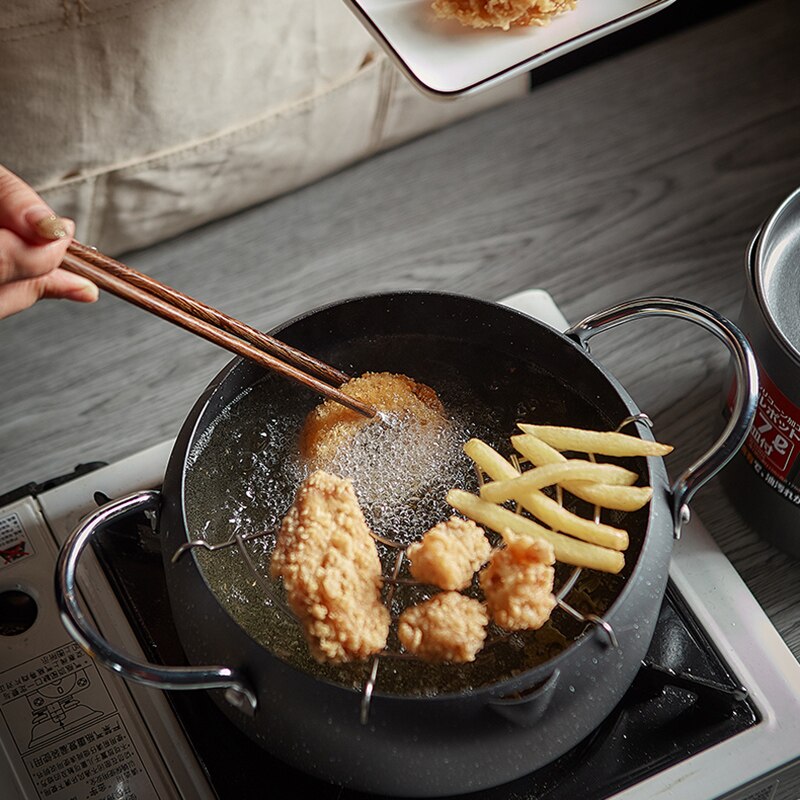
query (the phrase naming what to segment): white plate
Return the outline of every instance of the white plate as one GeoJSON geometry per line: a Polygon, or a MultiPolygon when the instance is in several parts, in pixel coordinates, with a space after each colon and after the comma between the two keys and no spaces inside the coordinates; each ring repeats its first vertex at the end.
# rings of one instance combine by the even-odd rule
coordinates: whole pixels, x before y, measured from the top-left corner
{"type": "Polygon", "coordinates": [[[438,97],[454,96],[476,91],[540,65],[644,18],[670,5],[675,0],[579,0],[576,8],[557,17],[549,25],[541,27],[477,30],[465,27],[456,21],[438,19],[430,9],[430,0],[344,0],[370,32],[388,52],[414,84],[425,93],[438,97]]]}

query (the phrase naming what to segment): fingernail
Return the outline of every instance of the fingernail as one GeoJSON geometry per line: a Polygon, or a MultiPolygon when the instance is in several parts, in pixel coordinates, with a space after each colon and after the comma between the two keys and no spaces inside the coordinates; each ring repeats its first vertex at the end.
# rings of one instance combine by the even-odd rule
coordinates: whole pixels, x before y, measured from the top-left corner
{"type": "Polygon", "coordinates": [[[29,211],[26,215],[26,219],[32,226],[40,237],[51,240],[56,240],[70,236],[70,220],[59,217],[47,208],[37,208],[29,211]]]}
{"type": "Polygon", "coordinates": [[[99,291],[96,285],[87,280],[83,285],[77,286],[71,290],[65,295],[67,299],[79,302],[95,302],[99,296],[99,291]]]}

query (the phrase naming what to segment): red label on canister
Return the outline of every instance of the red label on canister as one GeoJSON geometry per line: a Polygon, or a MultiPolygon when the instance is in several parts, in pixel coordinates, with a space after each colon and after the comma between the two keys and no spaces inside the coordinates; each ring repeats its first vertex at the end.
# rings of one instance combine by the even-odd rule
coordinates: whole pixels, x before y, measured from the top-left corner
{"type": "MultiPolygon", "coordinates": [[[[777,492],[796,504],[800,504],[800,488],[797,484],[798,474],[800,470],[800,409],[786,397],[759,365],[759,378],[760,384],[758,405],[752,428],[745,445],[745,455],[756,473],[777,492]]],[[[728,407],[729,413],[733,406],[734,389],[733,385],[728,395],[728,407]]]]}
{"type": "MultiPolygon", "coordinates": [[[[760,388],[754,423],[740,454],[733,458],[720,477],[731,501],[754,530],[781,549],[800,559],[800,303],[800,261],[800,189],[796,189],[760,228],[751,242],[746,255],[746,285],[739,321],[740,328],[748,340],[757,359],[760,388]]],[[[724,409],[731,409],[730,395],[724,409]]]]}

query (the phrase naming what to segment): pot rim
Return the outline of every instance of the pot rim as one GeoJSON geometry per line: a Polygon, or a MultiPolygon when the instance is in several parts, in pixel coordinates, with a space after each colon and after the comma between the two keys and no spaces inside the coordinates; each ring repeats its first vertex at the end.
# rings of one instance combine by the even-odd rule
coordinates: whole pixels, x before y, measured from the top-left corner
{"type": "MultiPolygon", "coordinates": [[[[669,487],[665,466],[662,457],[645,457],[646,472],[643,476],[653,488],[642,545],[636,561],[623,585],[603,615],[604,620],[612,620],[641,582],[643,574],[650,566],[650,554],[657,547],[656,537],[667,537],[669,541],[668,552],[658,576],[661,583],[659,595],[663,597],[672,547],[672,519],[669,524],[653,525],[660,515],[671,514],[668,501],[669,487]]],[[[422,290],[405,290],[396,292],[375,292],[328,303],[301,313],[271,329],[270,334],[275,335],[298,322],[331,308],[362,302],[410,296],[418,298],[447,298],[457,302],[468,302],[515,316],[544,329],[577,350],[611,387],[632,415],[640,413],[639,408],[616,377],[576,341],[551,326],[524,313],[498,303],[457,293],[422,290]]],[[[531,687],[543,681],[566,661],[574,658],[577,651],[588,645],[597,626],[593,624],[580,634],[557,655],[516,675],[466,690],[428,694],[402,694],[382,691],[376,686],[371,697],[407,702],[443,702],[466,698],[490,698],[517,690],[521,684],[531,687]]],[[[169,474],[174,468],[173,460],[180,457],[180,465],[177,500],[183,531],[182,536],[189,540],[189,528],[186,516],[185,494],[188,454],[205,429],[199,430],[201,421],[218,388],[238,369],[245,359],[236,356],[225,365],[207,386],[184,420],[181,433],[192,423],[185,444],[179,448],[180,434],[170,457],[169,474]]],[[[312,673],[283,659],[253,637],[224,606],[208,582],[195,553],[191,553],[192,564],[217,605],[252,644],[268,653],[284,667],[338,690],[360,696],[363,690],[312,673]]],[[[640,438],[653,440],[652,432],[636,427],[640,438]]]]}

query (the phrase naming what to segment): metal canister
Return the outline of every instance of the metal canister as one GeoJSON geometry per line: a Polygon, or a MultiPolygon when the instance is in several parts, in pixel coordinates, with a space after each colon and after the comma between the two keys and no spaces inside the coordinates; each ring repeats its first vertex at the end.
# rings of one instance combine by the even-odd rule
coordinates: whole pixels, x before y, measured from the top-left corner
{"type": "Polygon", "coordinates": [[[746,263],[747,287],[738,324],[753,347],[758,363],[760,385],[759,402],[753,427],[745,444],[720,477],[732,502],[754,530],[781,549],[800,558],[800,189],[796,189],[758,230],[748,249],[746,263]]]}

